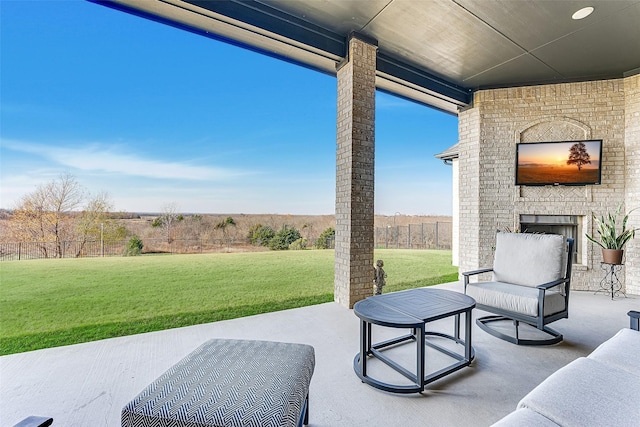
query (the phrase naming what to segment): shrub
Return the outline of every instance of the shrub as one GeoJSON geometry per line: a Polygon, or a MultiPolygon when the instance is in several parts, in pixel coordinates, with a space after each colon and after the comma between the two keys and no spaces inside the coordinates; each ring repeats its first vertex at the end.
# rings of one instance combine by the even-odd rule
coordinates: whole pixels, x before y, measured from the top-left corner
{"type": "Polygon", "coordinates": [[[269,246],[270,242],[275,235],[275,231],[269,226],[264,226],[257,224],[250,229],[248,238],[249,237],[252,244],[256,246],[269,246]]]}
{"type": "Polygon", "coordinates": [[[335,235],[335,230],[333,227],[329,227],[323,231],[319,236],[317,240],[315,245],[317,249],[328,249],[334,247],[335,235]]]}
{"type": "Polygon", "coordinates": [[[251,241],[252,244],[255,244],[254,240],[254,236],[258,229],[259,229],[263,226],[261,224],[257,223],[249,227],[247,234],[247,239],[251,241]]]}
{"type": "Polygon", "coordinates": [[[303,250],[307,248],[307,239],[301,238],[300,238],[292,242],[289,246],[289,250],[303,250]]]}
{"type": "Polygon", "coordinates": [[[271,240],[269,244],[269,248],[273,250],[288,250],[290,244],[297,240],[301,238],[300,232],[294,228],[289,228],[285,225],[271,240]]]}
{"type": "Polygon", "coordinates": [[[124,251],[123,256],[136,256],[141,254],[144,245],[141,239],[137,236],[133,236],[128,241],[124,251]]]}

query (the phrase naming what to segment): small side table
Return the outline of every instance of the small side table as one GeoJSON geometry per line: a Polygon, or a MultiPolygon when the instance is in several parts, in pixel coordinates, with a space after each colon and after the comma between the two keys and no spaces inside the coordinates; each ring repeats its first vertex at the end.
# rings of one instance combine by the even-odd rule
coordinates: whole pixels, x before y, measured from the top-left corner
{"type": "Polygon", "coordinates": [[[600,292],[610,293],[612,301],[614,297],[618,297],[621,293],[626,299],[626,293],[622,289],[622,284],[618,276],[618,275],[622,270],[624,264],[612,264],[601,262],[601,269],[605,271],[605,275],[600,282],[600,288],[593,294],[600,292]]]}

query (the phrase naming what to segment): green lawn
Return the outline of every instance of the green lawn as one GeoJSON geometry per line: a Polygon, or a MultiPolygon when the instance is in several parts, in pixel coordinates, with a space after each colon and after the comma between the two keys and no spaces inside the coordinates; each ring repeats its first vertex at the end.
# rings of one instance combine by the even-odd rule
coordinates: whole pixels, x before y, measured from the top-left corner
{"type": "MultiPolygon", "coordinates": [[[[37,260],[4,262],[0,264],[0,355],[203,323],[333,301],[334,251],[328,250],[246,253],[37,260]]],[[[457,268],[451,265],[451,251],[431,251],[383,249],[376,250],[375,258],[384,260],[388,278],[384,293],[457,280],[457,268]]]]}

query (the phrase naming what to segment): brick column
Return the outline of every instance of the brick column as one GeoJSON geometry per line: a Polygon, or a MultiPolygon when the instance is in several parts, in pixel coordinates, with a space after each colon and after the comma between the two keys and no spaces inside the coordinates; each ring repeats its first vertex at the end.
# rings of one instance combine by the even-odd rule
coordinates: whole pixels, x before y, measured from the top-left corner
{"type": "Polygon", "coordinates": [[[347,59],[338,66],[337,77],[338,92],[337,103],[336,203],[335,277],[334,286],[334,301],[351,309],[356,302],[373,294],[374,206],[375,97],[375,80],[377,43],[357,35],[351,35],[349,42],[347,59]]]}

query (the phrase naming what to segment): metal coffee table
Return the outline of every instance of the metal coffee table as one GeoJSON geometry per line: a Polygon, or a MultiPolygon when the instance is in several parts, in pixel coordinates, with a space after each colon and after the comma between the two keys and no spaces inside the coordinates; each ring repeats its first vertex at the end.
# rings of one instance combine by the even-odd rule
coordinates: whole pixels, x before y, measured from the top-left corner
{"type": "Polygon", "coordinates": [[[461,293],[439,289],[419,288],[370,297],[354,304],[354,312],[360,319],[360,351],[354,359],[354,370],[362,381],[372,386],[386,391],[398,393],[418,393],[423,391],[426,385],[471,364],[476,354],[471,344],[471,313],[476,304],[474,299],[461,293]],[[406,377],[414,384],[408,385],[397,385],[386,383],[369,376],[367,369],[367,362],[370,357],[376,358],[406,377]],[[387,348],[412,342],[416,343],[417,352],[415,373],[401,366],[382,352],[387,348]],[[456,360],[452,365],[431,373],[425,373],[425,345],[433,348],[456,360]],[[411,329],[411,333],[379,343],[372,343],[371,329],[373,324],[385,327],[411,329]],[[454,336],[438,332],[426,331],[426,323],[454,316],[454,336]],[[450,339],[464,348],[464,356],[432,342],[428,336],[450,339]],[[465,313],[464,341],[460,337],[460,316],[465,313]]]}

